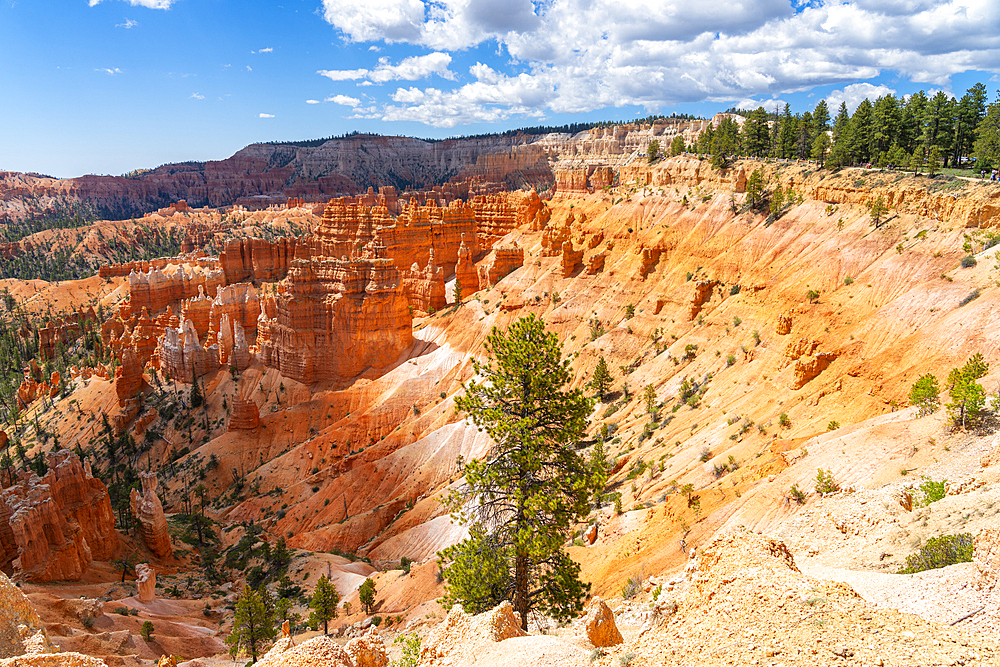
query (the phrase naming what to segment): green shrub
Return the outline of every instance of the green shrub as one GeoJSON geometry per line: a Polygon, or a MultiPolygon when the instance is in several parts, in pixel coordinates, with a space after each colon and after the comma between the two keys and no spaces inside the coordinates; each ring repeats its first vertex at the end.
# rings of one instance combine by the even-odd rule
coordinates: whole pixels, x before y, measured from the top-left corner
{"type": "Polygon", "coordinates": [[[641,592],[642,588],[643,578],[641,574],[637,574],[629,577],[629,578],[623,587],[621,592],[623,599],[632,599],[641,592]]]}
{"type": "Polygon", "coordinates": [[[821,494],[837,492],[840,488],[839,485],[834,478],[831,471],[828,470],[818,469],[816,479],[815,491],[821,494]]]}
{"type": "Polygon", "coordinates": [[[930,538],[918,553],[907,557],[906,566],[899,570],[898,574],[911,574],[927,570],[940,568],[963,562],[971,562],[973,551],[973,536],[968,533],[954,535],[946,535],[930,538]]]}
{"type": "Polygon", "coordinates": [[[804,492],[798,489],[797,485],[793,484],[789,492],[791,498],[796,502],[801,505],[806,502],[806,496],[804,492]]]}
{"type": "Polygon", "coordinates": [[[828,431],[832,431],[836,430],[840,428],[840,426],[839,422],[835,420],[832,420],[828,423],[827,428],[828,431]]]}
{"type": "Polygon", "coordinates": [[[145,641],[149,641],[152,639],[153,629],[154,631],[153,624],[149,620],[144,621],[141,627],[140,633],[142,637],[145,641]]]}
{"type": "Polygon", "coordinates": [[[930,414],[936,411],[940,404],[938,382],[933,374],[928,373],[922,376],[915,382],[911,388],[909,396],[910,404],[919,407],[919,415],[924,416],[930,414]]]}
{"type": "Polygon", "coordinates": [[[779,417],[779,425],[784,428],[789,428],[791,425],[790,419],[787,413],[782,413],[779,417]]]}
{"type": "Polygon", "coordinates": [[[939,482],[935,482],[925,475],[921,484],[917,487],[922,494],[920,504],[925,507],[936,501],[943,499],[947,494],[947,480],[943,479],[939,482]]]}
{"type": "Polygon", "coordinates": [[[974,266],[978,263],[974,256],[970,255],[966,255],[968,256],[963,257],[961,261],[961,268],[969,268],[974,266]]]}

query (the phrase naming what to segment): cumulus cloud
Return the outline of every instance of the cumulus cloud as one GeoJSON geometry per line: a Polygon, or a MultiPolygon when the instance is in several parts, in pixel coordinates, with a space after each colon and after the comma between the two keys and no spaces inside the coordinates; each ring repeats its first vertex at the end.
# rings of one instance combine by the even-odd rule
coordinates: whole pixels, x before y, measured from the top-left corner
{"type": "Polygon", "coordinates": [[[260,118],[272,118],[276,117],[273,114],[261,113],[260,112],[259,117],[260,118]]]}
{"type": "Polygon", "coordinates": [[[119,27],[127,29],[130,29],[139,25],[138,21],[132,20],[126,17],[124,23],[118,24],[114,27],[119,27]]]}
{"type": "Polygon", "coordinates": [[[436,52],[421,56],[414,56],[405,58],[396,65],[391,64],[388,58],[380,58],[377,66],[373,69],[335,70],[320,70],[318,73],[335,81],[366,79],[375,83],[383,83],[394,80],[407,80],[412,81],[422,79],[435,74],[445,79],[454,80],[456,75],[448,69],[452,59],[449,54],[442,52],[436,52]]]}
{"type": "MultiPolygon", "coordinates": [[[[947,87],[953,74],[973,69],[995,71],[1000,53],[1000,4],[983,0],[815,0],[793,6],[789,0],[740,1],[722,0],[545,0],[379,0],[350,4],[337,0],[323,0],[323,16],[345,40],[356,42],[402,42],[434,50],[440,60],[449,59],[437,73],[449,78],[450,50],[472,48],[493,41],[511,57],[509,74],[480,63],[469,69],[473,82],[448,91],[439,86],[398,90],[384,108],[384,118],[448,124],[479,121],[519,114],[576,112],[636,104],[652,111],[678,103],[707,101],[723,103],[774,98],[822,85],[844,85],[837,100],[859,103],[865,96],[884,94],[876,84],[862,90],[848,86],[891,70],[914,81],[947,87]]],[[[323,71],[330,79],[380,83],[424,78],[382,62],[372,70],[323,71]]]]}
{"type": "Polygon", "coordinates": [[[331,102],[335,104],[356,107],[360,104],[360,99],[351,97],[344,95],[336,95],[325,98],[325,102],[331,102]]]}
{"type": "Polygon", "coordinates": [[[309,99],[305,101],[307,102],[306,103],[311,105],[315,104],[319,104],[321,102],[318,100],[313,99],[309,99]]]}
{"type": "Polygon", "coordinates": [[[842,103],[846,103],[847,109],[852,114],[864,99],[868,99],[872,102],[883,96],[896,93],[895,89],[882,85],[877,86],[867,83],[859,83],[846,86],[844,89],[831,91],[826,98],[829,107],[833,113],[839,109],[842,103]]]}
{"type": "Polygon", "coordinates": [[[102,72],[112,76],[117,75],[122,73],[122,70],[116,67],[114,68],[95,68],[95,71],[102,72]]]}
{"type": "Polygon", "coordinates": [[[190,99],[194,99],[201,100],[205,99],[205,96],[195,92],[190,97],[190,99]]]}
{"type": "Polygon", "coordinates": [[[273,47],[268,47],[259,50],[258,53],[269,53],[273,52],[273,47]]]}
{"type": "MultiPolygon", "coordinates": [[[[132,6],[136,6],[145,7],[151,9],[161,9],[165,10],[170,8],[170,6],[177,0],[125,0],[132,6]]],[[[105,0],[89,0],[89,6],[93,7],[105,0]]]]}

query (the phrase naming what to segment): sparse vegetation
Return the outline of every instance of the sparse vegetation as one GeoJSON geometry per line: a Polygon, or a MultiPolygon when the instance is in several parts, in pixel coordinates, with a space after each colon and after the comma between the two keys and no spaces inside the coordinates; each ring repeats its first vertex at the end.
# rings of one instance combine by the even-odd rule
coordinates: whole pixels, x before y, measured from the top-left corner
{"type": "Polygon", "coordinates": [[[906,566],[899,570],[897,574],[912,574],[932,569],[936,569],[963,562],[971,562],[973,553],[974,540],[972,535],[968,533],[963,534],[947,535],[929,538],[917,553],[907,557],[906,566]]]}
{"type": "Polygon", "coordinates": [[[840,486],[833,476],[830,470],[817,469],[815,489],[816,493],[821,494],[833,493],[840,490],[840,486]]]}

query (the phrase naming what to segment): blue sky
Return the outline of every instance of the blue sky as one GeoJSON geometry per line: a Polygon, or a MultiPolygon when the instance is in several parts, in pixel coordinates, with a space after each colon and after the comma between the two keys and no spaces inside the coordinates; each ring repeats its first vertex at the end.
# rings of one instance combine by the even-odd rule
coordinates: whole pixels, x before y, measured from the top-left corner
{"type": "Polygon", "coordinates": [[[350,0],[284,0],[277,2],[213,0],[0,0],[0,169],[38,172],[64,177],[93,173],[119,174],[168,162],[221,159],[256,141],[311,139],[354,131],[442,137],[537,125],[682,112],[710,115],[729,106],[789,102],[796,111],[809,109],[821,98],[855,105],[866,96],[940,89],[960,95],[977,80],[986,83],[994,100],[1000,68],[1000,4],[994,0],[698,0],[350,0]]]}

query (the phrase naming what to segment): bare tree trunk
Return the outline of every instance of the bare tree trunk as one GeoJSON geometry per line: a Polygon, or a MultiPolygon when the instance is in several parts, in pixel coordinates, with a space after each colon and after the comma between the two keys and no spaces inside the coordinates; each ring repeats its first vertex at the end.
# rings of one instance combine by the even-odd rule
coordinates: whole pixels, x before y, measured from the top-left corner
{"type": "Polygon", "coordinates": [[[521,626],[523,630],[527,631],[527,616],[530,608],[529,595],[529,586],[528,559],[526,555],[522,554],[517,554],[515,558],[515,590],[514,607],[521,617],[521,626]]]}

